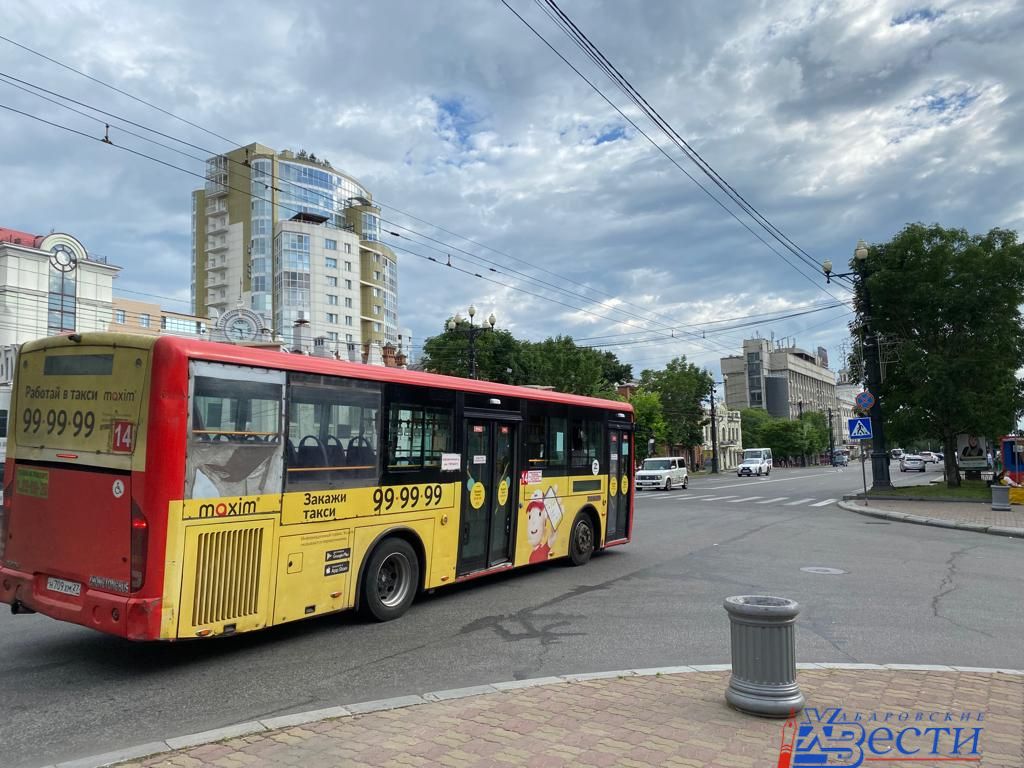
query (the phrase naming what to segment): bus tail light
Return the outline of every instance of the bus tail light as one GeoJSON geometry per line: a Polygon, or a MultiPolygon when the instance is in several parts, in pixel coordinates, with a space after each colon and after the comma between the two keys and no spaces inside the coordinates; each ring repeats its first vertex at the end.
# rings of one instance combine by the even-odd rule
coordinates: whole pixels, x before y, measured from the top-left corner
{"type": "Polygon", "coordinates": [[[134,501],[131,508],[131,539],[130,544],[131,552],[130,571],[131,575],[130,590],[136,592],[141,589],[144,583],[147,560],[148,534],[148,521],[134,501]]]}

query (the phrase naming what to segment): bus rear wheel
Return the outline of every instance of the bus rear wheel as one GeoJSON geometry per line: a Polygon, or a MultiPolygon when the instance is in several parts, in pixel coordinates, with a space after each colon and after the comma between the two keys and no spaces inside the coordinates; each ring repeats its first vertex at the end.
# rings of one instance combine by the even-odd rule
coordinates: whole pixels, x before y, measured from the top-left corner
{"type": "Polygon", "coordinates": [[[593,524],[590,517],[584,512],[579,512],[575,518],[571,531],[569,547],[569,554],[572,565],[580,567],[589,561],[594,551],[595,543],[595,534],[593,524]]]}
{"type": "Polygon", "coordinates": [[[364,574],[361,589],[361,607],[364,613],[377,621],[387,621],[398,618],[406,612],[413,602],[418,588],[419,574],[419,564],[415,549],[406,541],[399,538],[388,538],[381,542],[373,551],[364,574]]]}

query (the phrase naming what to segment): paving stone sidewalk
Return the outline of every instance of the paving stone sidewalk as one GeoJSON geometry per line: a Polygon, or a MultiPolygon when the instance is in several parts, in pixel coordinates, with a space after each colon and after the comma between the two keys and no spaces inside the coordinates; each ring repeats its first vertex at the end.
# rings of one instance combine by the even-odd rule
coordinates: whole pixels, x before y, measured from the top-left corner
{"type": "MultiPolygon", "coordinates": [[[[583,766],[757,768],[778,765],[784,722],[743,715],[726,706],[723,696],[729,672],[716,671],[565,681],[326,720],[245,736],[123,763],[123,768],[227,768],[293,766],[304,768],[340,768],[346,766],[446,766],[450,768],[583,766]]],[[[1024,676],[1018,673],[951,671],[945,666],[922,672],[887,668],[822,668],[801,669],[797,677],[811,708],[843,707],[847,713],[925,712],[924,728],[930,713],[983,713],[983,722],[953,723],[965,727],[984,727],[979,739],[980,760],[963,764],[994,768],[1024,767],[1024,676]]],[[[893,761],[888,757],[887,766],[921,766],[933,763],[893,761]]]]}
{"type": "Polygon", "coordinates": [[[1024,507],[1015,506],[1009,511],[995,511],[987,504],[963,502],[944,502],[881,500],[869,499],[867,507],[861,499],[840,502],[840,508],[877,517],[949,528],[956,528],[998,535],[1024,537],[1024,507]]]}

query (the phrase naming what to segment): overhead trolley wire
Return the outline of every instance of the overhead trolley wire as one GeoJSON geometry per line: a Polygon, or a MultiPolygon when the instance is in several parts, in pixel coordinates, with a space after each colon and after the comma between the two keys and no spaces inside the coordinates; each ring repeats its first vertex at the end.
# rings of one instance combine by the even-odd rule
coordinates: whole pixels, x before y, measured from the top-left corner
{"type": "Polygon", "coordinates": [[[602,91],[559,51],[532,25],[505,0],[499,1],[514,15],[557,56],[585,82],[628,123],[720,207],[800,275],[817,289],[837,300],[840,299],[810,277],[753,229],[711,191],[691,174],[659,144],[607,96],[602,91]]]}

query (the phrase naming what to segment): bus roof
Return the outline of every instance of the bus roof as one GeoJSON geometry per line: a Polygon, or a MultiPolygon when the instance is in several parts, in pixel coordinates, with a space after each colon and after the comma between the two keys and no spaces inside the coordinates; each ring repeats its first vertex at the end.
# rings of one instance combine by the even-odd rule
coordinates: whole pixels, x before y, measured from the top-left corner
{"type": "Polygon", "coordinates": [[[149,336],[138,334],[96,332],[48,337],[26,343],[22,351],[65,347],[77,344],[118,345],[139,348],[160,348],[193,358],[225,363],[347,377],[366,380],[459,390],[467,392],[498,395],[632,413],[633,409],[629,402],[568,394],[546,390],[373,365],[369,365],[307,355],[285,353],[277,350],[242,346],[220,342],[173,336],[149,336]]]}

